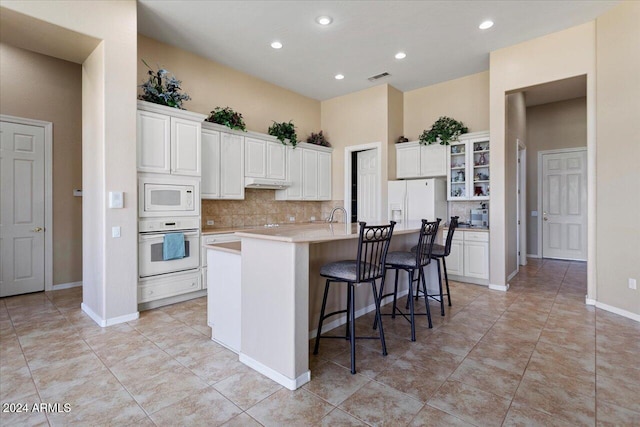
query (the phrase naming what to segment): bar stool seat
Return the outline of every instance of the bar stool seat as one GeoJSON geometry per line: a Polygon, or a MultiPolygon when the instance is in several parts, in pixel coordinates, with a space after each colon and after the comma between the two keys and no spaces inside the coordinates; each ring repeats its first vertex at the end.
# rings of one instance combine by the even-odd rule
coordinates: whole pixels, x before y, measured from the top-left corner
{"type": "Polygon", "coordinates": [[[367,226],[365,222],[359,222],[360,228],[357,259],[332,262],[324,265],[320,269],[320,276],[327,278],[325,288],[313,354],[318,354],[320,339],[329,338],[349,339],[350,343],[351,355],[351,373],[356,374],[355,339],[380,339],[383,356],[387,356],[387,352],[380,315],[380,304],[376,284],[376,280],[384,277],[385,272],[386,258],[395,222],[391,221],[389,225],[375,226],[367,226]],[[371,283],[375,306],[376,318],[380,323],[379,336],[355,336],[355,286],[361,283],[371,283]],[[347,283],[347,308],[326,314],[325,313],[329,289],[331,284],[342,282],[347,283]],[[346,333],[342,336],[321,336],[323,322],[327,318],[340,313],[346,313],[346,333]]]}
{"type": "MultiPolygon", "coordinates": [[[[411,329],[411,341],[415,341],[415,316],[413,298],[413,283],[417,282],[417,290],[422,283],[423,291],[426,296],[426,282],[421,270],[431,262],[431,251],[437,232],[440,218],[433,222],[429,222],[423,218],[418,240],[418,244],[416,247],[421,249],[413,252],[407,251],[398,251],[390,252],[387,256],[386,268],[396,270],[394,291],[384,295],[385,278],[382,280],[379,293],[379,300],[392,295],[393,299],[392,313],[383,315],[388,315],[395,319],[395,314],[399,314],[406,318],[408,317],[397,308],[397,296],[399,275],[399,271],[404,269],[408,274],[408,296],[407,300],[409,311],[409,318],[407,319],[410,323],[411,329]],[[417,278],[414,278],[417,270],[417,278]]],[[[427,298],[425,298],[426,315],[428,319],[428,326],[432,329],[432,324],[429,305],[427,298]]],[[[378,323],[377,317],[372,327],[376,328],[378,323]]]]}

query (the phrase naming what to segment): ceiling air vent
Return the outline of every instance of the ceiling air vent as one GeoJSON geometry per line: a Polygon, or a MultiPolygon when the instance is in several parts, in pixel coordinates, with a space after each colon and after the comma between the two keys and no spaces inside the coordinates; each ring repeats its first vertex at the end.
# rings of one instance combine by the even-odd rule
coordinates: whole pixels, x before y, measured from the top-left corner
{"type": "Polygon", "coordinates": [[[383,72],[383,73],[369,77],[368,80],[372,82],[389,76],[391,75],[387,72],[383,72]]]}

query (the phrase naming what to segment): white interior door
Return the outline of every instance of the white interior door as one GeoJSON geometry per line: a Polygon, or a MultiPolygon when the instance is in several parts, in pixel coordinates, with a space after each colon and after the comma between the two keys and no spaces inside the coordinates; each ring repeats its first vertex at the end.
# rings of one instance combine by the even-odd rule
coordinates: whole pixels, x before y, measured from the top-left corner
{"type": "Polygon", "coordinates": [[[542,223],[543,257],[577,260],[586,260],[587,256],[587,184],[586,180],[587,172],[587,154],[586,150],[566,152],[542,154],[542,223]]]}
{"type": "Polygon", "coordinates": [[[378,187],[379,183],[377,159],[377,154],[375,149],[357,152],[357,217],[358,221],[368,221],[378,219],[378,206],[379,202],[378,197],[379,192],[378,187]]]}
{"type": "Polygon", "coordinates": [[[0,123],[0,176],[2,184],[0,198],[0,297],[33,292],[44,290],[45,280],[45,195],[44,174],[45,164],[44,129],[40,127],[4,122],[0,123]]]}

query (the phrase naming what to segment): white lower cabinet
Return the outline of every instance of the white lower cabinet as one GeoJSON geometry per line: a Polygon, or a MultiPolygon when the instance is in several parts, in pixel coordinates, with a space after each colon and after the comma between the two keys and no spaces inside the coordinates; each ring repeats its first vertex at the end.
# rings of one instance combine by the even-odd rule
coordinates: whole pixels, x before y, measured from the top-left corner
{"type": "MultiPolygon", "coordinates": [[[[447,268],[447,272],[450,278],[459,281],[480,284],[488,284],[489,274],[489,233],[484,231],[469,231],[457,229],[453,237],[450,255],[446,258],[447,268]]],[[[444,233],[442,244],[446,244],[446,233],[444,233]]]]}

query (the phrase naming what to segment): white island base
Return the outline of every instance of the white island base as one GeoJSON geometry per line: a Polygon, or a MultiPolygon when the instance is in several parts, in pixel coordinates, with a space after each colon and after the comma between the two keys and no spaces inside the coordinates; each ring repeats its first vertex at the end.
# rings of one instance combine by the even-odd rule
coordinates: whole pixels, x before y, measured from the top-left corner
{"type": "MultiPolygon", "coordinates": [[[[318,320],[325,280],[319,274],[320,267],[328,262],[356,258],[358,241],[357,226],[340,224],[324,225],[285,227],[278,230],[260,230],[237,233],[242,239],[241,286],[240,361],[289,389],[294,390],[310,381],[311,375],[309,368],[309,339],[315,335],[315,330],[310,330],[310,324],[315,329],[318,320]]],[[[416,244],[420,222],[396,225],[390,250],[404,250],[416,244]]],[[[356,317],[374,309],[374,302],[370,286],[366,285],[356,288],[356,317]]],[[[328,313],[346,307],[346,293],[344,287],[334,286],[330,291],[327,306],[328,313]]],[[[427,279],[430,294],[437,287],[437,271],[433,262],[427,269],[427,279]]],[[[344,318],[327,324],[323,329],[328,330],[344,322],[344,318]]],[[[406,276],[401,276],[401,288],[403,295],[407,293],[406,276]]]]}

